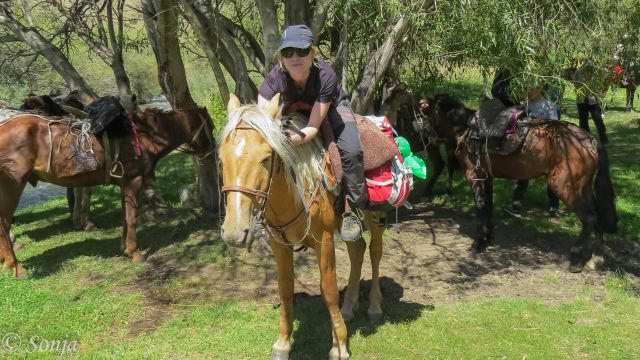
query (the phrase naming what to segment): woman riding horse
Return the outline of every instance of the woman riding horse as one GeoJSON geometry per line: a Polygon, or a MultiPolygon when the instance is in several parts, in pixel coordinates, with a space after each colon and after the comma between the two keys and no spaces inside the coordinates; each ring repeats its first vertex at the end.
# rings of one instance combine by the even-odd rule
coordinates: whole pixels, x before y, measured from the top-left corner
{"type": "Polygon", "coordinates": [[[345,209],[340,233],[342,241],[354,241],[361,237],[362,227],[357,212],[350,208],[364,209],[368,199],[365,187],[363,160],[363,154],[354,115],[347,97],[338,82],[336,73],[326,61],[316,58],[317,48],[313,45],[313,34],[306,25],[293,25],[284,30],[277,53],[279,62],[269,73],[259,89],[258,104],[263,106],[277,94],[281,94],[285,106],[299,102],[305,103],[312,106],[308,123],[296,134],[291,135],[290,139],[293,145],[299,145],[314,140],[325,117],[331,125],[342,162],[344,173],[343,179],[346,196],[350,203],[345,202],[345,209]]]}

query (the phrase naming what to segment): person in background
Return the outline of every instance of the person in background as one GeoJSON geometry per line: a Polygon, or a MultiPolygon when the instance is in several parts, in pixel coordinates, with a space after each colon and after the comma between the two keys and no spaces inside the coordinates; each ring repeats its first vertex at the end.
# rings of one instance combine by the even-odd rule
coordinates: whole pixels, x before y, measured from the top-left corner
{"type": "Polygon", "coordinates": [[[300,130],[303,135],[294,134],[289,136],[293,146],[303,144],[315,138],[323,121],[329,121],[334,134],[341,158],[344,173],[343,182],[346,198],[340,234],[343,241],[354,241],[360,238],[362,233],[362,225],[356,209],[364,210],[368,200],[365,184],[362,150],[354,114],[344,90],[340,86],[336,73],[326,61],[316,58],[317,49],[313,44],[313,34],[306,25],[290,25],[283,31],[277,54],[278,61],[259,88],[258,104],[263,105],[280,92],[284,106],[300,102],[305,103],[311,107],[308,123],[300,130]]]}
{"type": "Polygon", "coordinates": [[[602,84],[598,84],[598,80],[595,67],[592,61],[588,61],[585,65],[576,69],[571,78],[574,84],[576,91],[576,102],[579,118],[579,126],[590,133],[589,118],[590,114],[597,129],[599,139],[601,143],[606,145],[609,142],[606,134],[606,128],[603,120],[601,104],[604,98],[603,89],[602,84]]]}
{"type": "MultiPolygon", "coordinates": [[[[537,118],[552,121],[559,120],[559,116],[557,107],[543,96],[543,91],[544,87],[542,85],[531,89],[527,93],[527,100],[525,104],[527,109],[528,116],[531,118],[537,118]]],[[[522,207],[525,194],[529,184],[529,180],[517,180],[514,190],[511,203],[503,208],[503,212],[507,215],[519,218],[522,216],[522,207]]],[[[548,203],[548,212],[550,217],[558,217],[559,198],[547,187],[548,203]]]]}

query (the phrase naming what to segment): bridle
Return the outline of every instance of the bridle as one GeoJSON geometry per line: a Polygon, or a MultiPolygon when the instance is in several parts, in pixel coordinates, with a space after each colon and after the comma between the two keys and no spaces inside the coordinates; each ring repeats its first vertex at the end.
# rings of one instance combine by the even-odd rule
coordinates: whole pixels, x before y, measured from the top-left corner
{"type": "MultiPolygon", "coordinates": [[[[285,229],[297,222],[308,210],[308,205],[302,208],[300,212],[290,221],[282,225],[276,225],[272,224],[266,220],[265,215],[269,200],[270,200],[276,159],[273,149],[271,149],[271,163],[268,178],[268,187],[266,192],[261,190],[255,189],[240,185],[223,185],[221,190],[224,195],[230,192],[237,192],[255,196],[262,200],[261,206],[257,213],[251,212],[251,217],[250,226],[252,230],[255,217],[258,218],[266,229],[277,242],[280,237],[282,244],[293,247],[297,243],[291,243],[286,240],[285,229]]],[[[252,127],[245,124],[239,124],[234,130],[250,130],[257,131],[252,127]]],[[[305,235],[300,239],[299,243],[305,238],[310,228],[308,223],[305,235]]],[[[250,248],[253,236],[251,242],[247,243],[247,248],[250,248]]],[[[319,188],[314,191],[314,197],[319,188]]],[[[225,209],[226,207],[226,196],[225,198],[225,209]]]]}

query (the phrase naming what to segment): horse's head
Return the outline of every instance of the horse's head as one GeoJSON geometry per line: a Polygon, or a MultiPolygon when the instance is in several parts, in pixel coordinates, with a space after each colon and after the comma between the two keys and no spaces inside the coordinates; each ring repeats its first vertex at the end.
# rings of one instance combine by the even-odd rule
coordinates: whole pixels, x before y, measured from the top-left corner
{"type": "Polygon", "coordinates": [[[239,100],[232,94],[228,107],[229,119],[220,137],[219,156],[222,165],[223,191],[226,195],[226,214],[221,230],[222,239],[229,245],[237,247],[249,246],[252,240],[253,232],[256,219],[264,212],[269,199],[276,159],[276,154],[272,146],[273,142],[285,144],[286,139],[273,119],[277,111],[278,95],[274,98],[264,110],[255,105],[240,106],[239,100]],[[279,136],[283,139],[272,139],[279,136]]]}
{"type": "Polygon", "coordinates": [[[438,94],[432,99],[428,99],[427,104],[423,111],[426,126],[433,136],[441,139],[448,138],[453,138],[457,135],[459,135],[469,126],[469,122],[475,111],[467,108],[461,101],[452,95],[444,94],[438,94]]]}
{"type": "Polygon", "coordinates": [[[213,122],[206,108],[201,107],[193,110],[194,114],[192,117],[191,121],[194,121],[193,127],[197,129],[190,140],[187,144],[192,150],[193,152],[201,157],[206,157],[211,155],[214,153],[216,144],[213,135],[213,122]]]}

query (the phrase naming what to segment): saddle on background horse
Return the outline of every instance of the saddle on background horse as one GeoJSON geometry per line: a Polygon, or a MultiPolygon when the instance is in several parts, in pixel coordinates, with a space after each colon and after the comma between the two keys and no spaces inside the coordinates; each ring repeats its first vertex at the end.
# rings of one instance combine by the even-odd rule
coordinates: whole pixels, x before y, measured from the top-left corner
{"type": "Polygon", "coordinates": [[[518,105],[506,108],[499,99],[488,99],[483,101],[469,123],[469,129],[468,138],[479,146],[486,145],[486,152],[494,154],[507,155],[517,150],[522,145],[531,125],[524,106],[518,105]]]}
{"type": "Polygon", "coordinates": [[[60,131],[52,131],[52,157],[62,157],[64,161],[52,161],[55,171],[59,177],[72,176],[91,171],[95,171],[97,167],[97,161],[93,152],[93,147],[91,133],[95,134],[96,139],[104,149],[107,173],[105,176],[108,182],[108,177],[118,175],[113,168],[118,159],[119,151],[119,141],[114,141],[115,155],[112,161],[110,139],[132,136],[133,126],[124,109],[117,98],[110,96],[99,99],[85,107],[90,121],[81,121],[67,120],[68,127],[59,127],[60,131]]]}

